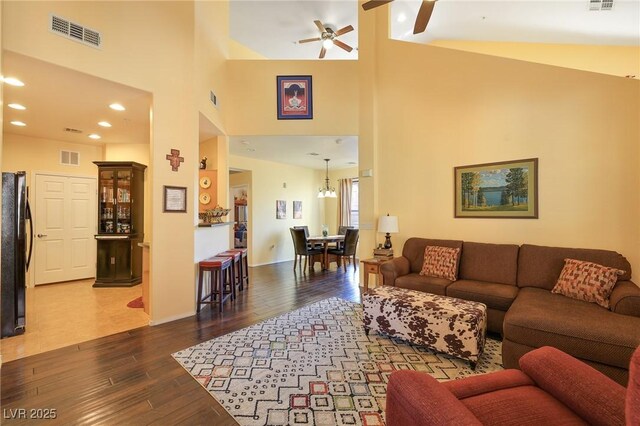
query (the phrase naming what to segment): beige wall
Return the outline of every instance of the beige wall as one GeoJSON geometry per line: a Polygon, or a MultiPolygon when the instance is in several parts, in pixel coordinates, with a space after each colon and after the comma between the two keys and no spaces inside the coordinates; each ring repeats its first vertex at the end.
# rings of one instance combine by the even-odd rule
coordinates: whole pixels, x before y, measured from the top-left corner
{"type": "Polygon", "coordinates": [[[400,235],[394,238],[397,245],[410,236],[464,239],[470,241],[524,243],[610,249],[620,251],[640,272],[640,223],[637,219],[640,208],[638,186],[640,182],[639,153],[639,81],[440,48],[390,41],[381,42],[377,89],[379,115],[386,118],[378,121],[378,163],[380,214],[387,211],[400,217],[400,235]],[[539,219],[453,219],[453,167],[457,166],[533,157],[539,158],[539,219]]]}
{"type": "MultiPolygon", "coordinates": [[[[325,205],[324,206],[323,224],[327,224],[329,228],[329,233],[333,234],[337,233],[338,227],[338,202],[339,198],[326,198],[324,199],[319,199],[318,202],[325,205]]],[[[350,178],[358,178],[358,170],[356,166],[351,168],[333,170],[329,170],[330,185],[334,187],[339,196],[339,179],[350,178]]],[[[323,186],[325,174],[323,171],[321,181],[318,187],[323,186]]]]}
{"type": "MultiPolygon", "coordinates": [[[[324,211],[318,202],[317,193],[320,177],[320,172],[316,170],[267,161],[231,155],[229,159],[231,168],[251,171],[251,182],[248,193],[249,215],[249,235],[248,242],[251,247],[249,262],[252,266],[292,260],[294,256],[293,246],[289,228],[296,226],[308,225],[311,234],[319,234],[324,211]],[[276,200],[286,200],[287,219],[276,219],[276,200]],[[293,200],[302,201],[302,219],[292,219],[292,204],[293,200]],[[286,182],[286,188],[282,187],[286,182]]],[[[246,184],[246,174],[237,174],[230,177],[231,186],[246,184]]]]}
{"type": "Polygon", "coordinates": [[[228,135],[358,135],[358,88],[357,61],[299,61],[231,60],[226,64],[229,77],[227,91],[230,95],[224,100],[227,113],[226,128],[228,135]],[[313,109],[313,120],[277,120],[276,77],[280,75],[312,75],[313,109]]]}
{"type": "Polygon", "coordinates": [[[29,183],[33,172],[47,172],[70,175],[97,177],[97,166],[92,162],[104,160],[102,145],[78,144],[49,139],[36,138],[20,135],[4,133],[2,171],[12,172],[23,170],[28,172],[27,178],[29,183]],[[66,150],[79,152],[79,166],[61,165],[60,160],[60,150],[66,150]]]}
{"type": "Polygon", "coordinates": [[[576,45],[537,43],[496,42],[485,42],[450,40],[431,41],[430,45],[479,53],[563,67],[619,76],[634,75],[640,78],[640,52],[638,46],[576,45]]]}
{"type": "Polygon", "coordinates": [[[3,2],[3,48],[12,51],[150,92],[153,96],[151,130],[150,161],[147,177],[151,186],[151,272],[151,314],[152,324],[194,314],[195,308],[194,227],[197,222],[195,210],[191,207],[187,214],[168,214],[162,212],[162,193],[164,184],[188,187],[188,206],[193,206],[198,169],[198,114],[194,97],[195,66],[194,59],[194,2],[80,2],[48,1],[44,2],[3,2]],[[46,24],[51,11],[100,31],[105,41],[102,49],[95,49],[67,40],[48,31],[46,24]],[[178,172],[172,172],[165,157],[171,149],[178,149],[185,160],[178,172]]]}

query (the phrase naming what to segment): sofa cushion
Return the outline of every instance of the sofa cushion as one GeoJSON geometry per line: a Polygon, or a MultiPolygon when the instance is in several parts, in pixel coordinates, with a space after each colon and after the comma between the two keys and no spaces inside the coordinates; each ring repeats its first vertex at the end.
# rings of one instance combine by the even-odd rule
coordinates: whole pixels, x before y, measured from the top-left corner
{"type": "Polygon", "coordinates": [[[631,280],[631,266],[625,257],[616,252],[606,250],[584,249],[566,248],[539,246],[525,244],[520,247],[518,258],[517,286],[522,287],[536,287],[551,290],[555,285],[564,265],[564,259],[569,258],[591,262],[625,271],[624,275],[620,276],[618,280],[631,280]]]}
{"type": "Polygon", "coordinates": [[[460,248],[454,248],[435,246],[427,246],[425,249],[423,264],[420,274],[421,275],[448,279],[454,281],[457,279],[458,260],[460,252],[460,248]]]}
{"type": "Polygon", "coordinates": [[[551,293],[560,294],[574,299],[597,304],[605,308],[609,309],[609,298],[616,283],[619,275],[623,275],[624,271],[613,268],[606,267],[595,263],[576,260],[574,259],[565,259],[565,264],[558,280],[551,293]]]}
{"type": "Polygon", "coordinates": [[[410,274],[402,276],[396,278],[395,285],[397,287],[426,292],[438,295],[446,295],[445,292],[446,287],[452,283],[452,281],[442,278],[423,276],[416,273],[410,273],[410,274]]]}
{"type": "Polygon", "coordinates": [[[522,288],[505,316],[504,323],[504,337],[510,341],[531,347],[553,346],[575,357],[627,369],[633,351],[640,343],[640,318],[617,314],[594,304],[572,299],[537,288],[522,288]]]}
{"type": "Polygon", "coordinates": [[[457,248],[462,248],[463,242],[458,240],[444,240],[420,238],[409,238],[404,245],[402,255],[408,259],[410,263],[410,271],[414,273],[420,272],[423,266],[424,254],[426,246],[435,246],[457,248]]]}
{"type": "Polygon", "coordinates": [[[487,307],[500,310],[505,311],[509,308],[516,297],[519,289],[514,285],[468,280],[459,280],[454,282],[446,288],[446,295],[452,297],[484,303],[487,307]]]}
{"type": "Polygon", "coordinates": [[[486,281],[490,282],[515,285],[517,276],[518,256],[519,246],[511,244],[490,244],[471,242],[464,242],[462,252],[460,263],[460,271],[459,278],[467,280],[486,281]]]}

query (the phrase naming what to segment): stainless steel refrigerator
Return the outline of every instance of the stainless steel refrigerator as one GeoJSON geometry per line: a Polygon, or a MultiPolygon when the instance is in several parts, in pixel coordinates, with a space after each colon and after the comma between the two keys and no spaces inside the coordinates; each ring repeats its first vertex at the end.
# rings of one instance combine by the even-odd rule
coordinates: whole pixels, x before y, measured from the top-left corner
{"type": "Polygon", "coordinates": [[[0,295],[1,309],[0,313],[1,333],[2,338],[24,333],[25,329],[26,313],[25,307],[26,297],[26,275],[29,265],[33,243],[33,227],[31,221],[31,213],[27,197],[26,178],[26,172],[19,172],[15,173],[2,173],[2,203],[1,262],[1,290],[0,295]],[[27,234],[27,222],[30,226],[27,234]]]}

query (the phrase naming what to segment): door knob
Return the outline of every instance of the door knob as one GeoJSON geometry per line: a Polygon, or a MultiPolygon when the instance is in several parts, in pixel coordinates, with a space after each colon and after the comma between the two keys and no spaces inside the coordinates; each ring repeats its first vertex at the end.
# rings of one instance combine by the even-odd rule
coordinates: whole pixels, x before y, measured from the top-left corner
{"type": "Polygon", "coordinates": [[[47,234],[37,234],[38,239],[39,238],[42,238],[47,236],[47,234]]]}

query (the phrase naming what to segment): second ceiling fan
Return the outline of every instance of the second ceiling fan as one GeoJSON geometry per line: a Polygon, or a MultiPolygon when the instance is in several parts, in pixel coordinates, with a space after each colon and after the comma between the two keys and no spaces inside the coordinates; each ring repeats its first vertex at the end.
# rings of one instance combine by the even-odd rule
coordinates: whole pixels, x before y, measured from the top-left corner
{"type": "Polygon", "coordinates": [[[349,25],[334,32],[331,28],[324,26],[320,20],[316,20],[314,21],[320,32],[320,37],[299,40],[298,43],[306,43],[316,41],[322,41],[322,45],[319,56],[320,59],[324,58],[327,49],[335,45],[343,49],[348,52],[352,52],[353,48],[337,39],[337,37],[352,31],[355,29],[350,25],[349,25]]]}
{"type": "MultiPolygon", "coordinates": [[[[413,34],[417,34],[421,33],[425,31],[434,8],[435,2],[438,0],[422,0],[422,3],[418,12],[414,26],[413,34]]],[[[392,2],[394,0],[372,0],[365,2],[362,6],[365,11],[369,10],[388,3],[392,2]]]]}

